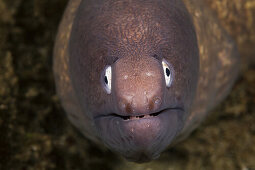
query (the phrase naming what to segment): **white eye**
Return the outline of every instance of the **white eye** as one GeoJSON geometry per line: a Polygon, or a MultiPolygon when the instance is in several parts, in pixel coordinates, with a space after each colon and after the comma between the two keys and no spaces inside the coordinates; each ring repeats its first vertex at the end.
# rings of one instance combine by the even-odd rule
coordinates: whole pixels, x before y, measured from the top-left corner
{"type": "Polygon", "coordinates": [[[106,66],[103,76],[103,82],[105,91],[106,89],[107,94],[110,94],[111,93],[111,89],[112,75],[112,71],[111,66],[106,66]]]}
{"type": "Polygon", "coordinates": [[[169,87],[170,87],[170,86],[172,82],[172,72],[167,61],[163,59],[162,61],[162,65],[165,78],[166,86],[169,87]]]}

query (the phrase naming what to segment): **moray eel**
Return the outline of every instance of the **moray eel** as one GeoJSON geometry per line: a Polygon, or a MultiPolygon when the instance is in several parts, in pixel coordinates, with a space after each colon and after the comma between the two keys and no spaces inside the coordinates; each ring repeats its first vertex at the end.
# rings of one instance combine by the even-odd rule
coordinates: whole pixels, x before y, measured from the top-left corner
{"type": "Polygon", "coordinates": [[[70,121],[88,138],[98,144],[102,143],[111,150],[123,156],[128,160],[136,162],[145,162],[158,158],[161,152],[188,136],[204,119],[212,108],[216,105],[227,95],[237,76],[239,68],[239,56],[235,44],[202,0],[73,0],[69,0],[69,2],[60,25],[54,49],[54,72],[58,95],[70,121]]]}

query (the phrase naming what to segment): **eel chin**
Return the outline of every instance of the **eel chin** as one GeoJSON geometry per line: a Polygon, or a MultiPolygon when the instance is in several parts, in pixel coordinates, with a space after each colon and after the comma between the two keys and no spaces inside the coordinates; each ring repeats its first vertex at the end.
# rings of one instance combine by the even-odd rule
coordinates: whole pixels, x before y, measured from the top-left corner
{"type": "Polygon", "coordinates": [[[129,116],[124,116],[116,114],[111,114],[100,116],[95,118],[95,123],[99,133],[99,136],[104,143],[109,148],[125,157],[127,160],[137,162],[146,162],[159,157],[161,152],[168,147],[171,142],[181,129],[183,127],[183,123],[182,119],[184,112],[182,109],[176,108],[172,108],[170,109],[166,109],[159,112],[145,115],[129,116]]]}

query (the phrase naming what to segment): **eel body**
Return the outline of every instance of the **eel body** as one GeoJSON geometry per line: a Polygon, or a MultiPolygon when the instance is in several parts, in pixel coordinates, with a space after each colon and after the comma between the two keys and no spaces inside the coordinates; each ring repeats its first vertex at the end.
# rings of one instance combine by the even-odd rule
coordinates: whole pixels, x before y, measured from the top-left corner
{"type": "Polygon", "coordinates": [[[57,92],[68,117],[74,126],[78,128],[86,137],[100,145],[102,143],[115,152],[120,154],[129,160],[137,162],[148,161],[159,157],[160,153],[172,144],[184,139],[205,119],[211,109],[224,99],[229,92],[239,72],[239,55],[235,44],[231,38],[221,26],[209,8],[202,0],[159,0],[70,0],[59,27],[54,50],[54,72],[57,92]]]}

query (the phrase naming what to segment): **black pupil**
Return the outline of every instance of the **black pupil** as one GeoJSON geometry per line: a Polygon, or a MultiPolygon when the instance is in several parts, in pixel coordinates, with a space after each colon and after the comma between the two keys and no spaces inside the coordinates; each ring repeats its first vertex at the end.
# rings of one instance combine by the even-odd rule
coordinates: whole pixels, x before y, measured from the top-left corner
{"type": "Polygon", "coordinates": [[[170,75],[170,71],[167,67],[166,70],[166,74],[168,78],[170,75]]]}
{"type": "Polygon", "coordinates": [[[108,80],[106,75],[104,78],[105,83],[108,84],[108,80]]]}

